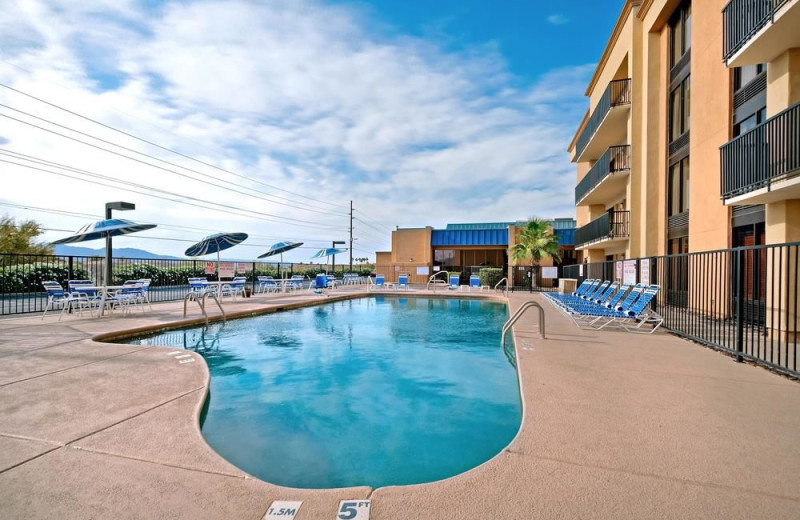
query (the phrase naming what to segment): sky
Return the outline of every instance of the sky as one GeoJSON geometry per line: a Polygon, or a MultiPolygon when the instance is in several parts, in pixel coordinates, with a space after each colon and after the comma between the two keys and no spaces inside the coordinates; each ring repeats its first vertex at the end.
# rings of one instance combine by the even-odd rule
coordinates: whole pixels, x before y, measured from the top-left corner
{"type": "MultiPolygon", "coordinates": [[[[348,238],[350,200],[354,207],[354,256],[374,258],[374,252],[391,249],[391,229],[462,222],[490,222],[574,216],[575,169],[565,151],[588,105],[585,90],[624,0],[553,2],[529,0],[360,0],[166,0],[0,0],[0,214],[39,221],[47,231],[42,239],[57,240],[102,215],[105,202],[121,200],[136,203],[136,211],[116,214],[122,218],[159,224],[158,228],[115,240],[115,247],[134,247],[179,257],[192,242],[218,230],[250,233],[248,241],[225,253],[238,259],[256,257],[277,240],[304,241],[306,246],[286,255],[284,261],[303,261],[319,248],[348,238]]],[[[103,247],[103,242],[86,242],[87,247],[103,247]]]]}

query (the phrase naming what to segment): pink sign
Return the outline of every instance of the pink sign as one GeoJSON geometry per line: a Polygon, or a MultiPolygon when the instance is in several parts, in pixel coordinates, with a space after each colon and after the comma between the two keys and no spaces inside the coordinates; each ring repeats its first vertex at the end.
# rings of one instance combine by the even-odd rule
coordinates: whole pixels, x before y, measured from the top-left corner
{"type": "Polygon", "coordinates": [[[623,262],[618,260],[615,264],[615,280],[621,280],[623,277],[623,262]]]}
{"type": "Polygon", "coordinates": [[[235,269],[233,262],[219,262],[219,278],[233,278],[235,269]]]}
{"type": "Polygon", "coordinates": [[[213,275],[216,271],[215,267],[214,262],[206,262],[204,272],[204,274],[209,275],[213,275]]]}

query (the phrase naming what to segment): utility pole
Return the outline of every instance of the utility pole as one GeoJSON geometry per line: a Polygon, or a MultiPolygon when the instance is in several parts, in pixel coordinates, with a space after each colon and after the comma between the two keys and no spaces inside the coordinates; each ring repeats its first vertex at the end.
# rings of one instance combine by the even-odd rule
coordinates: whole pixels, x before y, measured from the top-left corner
{"type": "Polygon", "coordinates": [[[353,272],[353,202],[351,199],[350,204],[350,224],[349,233],[350,231],[349,238],[349,272],[353,272]]]}

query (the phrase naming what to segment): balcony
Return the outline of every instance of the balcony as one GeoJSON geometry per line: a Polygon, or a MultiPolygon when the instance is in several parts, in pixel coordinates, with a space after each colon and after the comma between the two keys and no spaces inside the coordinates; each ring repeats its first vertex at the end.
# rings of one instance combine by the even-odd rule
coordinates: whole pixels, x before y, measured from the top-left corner
{"type": "Polygon", "coordinates": [[[616,196],[624,192],[626,188],[628,175],[630,171],[630,145],[623,145],[609,147],[575,188],[575,205],[604,204],[611,201],[616,196]]]}
{"type": "Polygon", "coordinates": [[[625,243],[628,239],[630,231],[630,211],[608,211],[600,217],[577,229],[575,235],[576,249],[584,249],[599,246],[607,248],[613,245],[617,245],[625,243]]]}
{"type": "Polygon", "coordinates": [[[800,198],[800,102],[769,119],[750,131],[735,138],[721,147],[721,196],[726,205],[761,204],[790,199],[800,198]]]}
{"type": "Polygon", "coordinates": [[[614,144],[627,141],[627,118],[631,102],[631,79],[621,79],[610,82],[576,141],[575,160],[579,162],[588,161],[598,158],[606,149],[614,144]]]}
{"type": "Polygon", "coordinates": [[[800,33],[797,29],[800,25],[800,0],[731,0],[723,10],[723,58],[729,68],[768,62],[781,54],[789,48],[800,47],[800,33]]]}

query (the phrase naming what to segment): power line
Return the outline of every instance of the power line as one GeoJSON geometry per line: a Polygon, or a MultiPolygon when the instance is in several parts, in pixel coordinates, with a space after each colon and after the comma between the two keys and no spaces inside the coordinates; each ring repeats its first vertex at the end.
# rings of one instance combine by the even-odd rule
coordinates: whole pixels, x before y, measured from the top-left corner
{"type": "MultiPolygon", "coordinates": [[[[312,228],[329,230],[338,228],[329,226],[325,227],[291,218],[276,216],[253,210],[243,209],[233,206],[189,196],[141,185],[127,181],[123,181],[99,174],[77,169],[67,166],[51,166],[57,168],[69,170],[76,170],[79,174],[102,179],[139,188],[140,190],[119,187],[114,185],[82,178],[33,166],[0,159],[0,161],[18,166],[72,179],[139,194],[151,197],[201,208],[245,217],[258,218],[262,220],[285,224],[288,222],[276,221],[275,218],[287,220],[291,223],[300,222],[299,226],[312,228]],[[202,203],[203,205],[149,193],[140,189],[154,191],[202,203]],[[254,217],[240,212],[252,213],[260,217],[254,217]],[[212,205],[227,209],[222,209],[206,205],[212,205]]],[[[21,159],[40,164],[51,162],[37,159],[21,159]]],[[[0,154],[9,155],[6,150],[0,149],[0,154]]]]}
{"type": "MultiPolygon", "coordinates": [[[[203,180],[186,174],[117,152],[89,142],[13,117],[6,114],[0,114],[3,117],[20,123],[70,140],[111,154],[185,178],[243,195],[273,203],[277,202],[247,191],[238,190],[226,185],[203,180]]],[[[70,131],[113,145],[140,155],[191,171],[204,176],[208,175],[160,159],[104,140],[45,119],[11,108],[15,111],[36,119],[44,121],[55,126],[65,128],[70,131]]],[[[341,214],[302,208],[297,206],[290,206],[298,209],[331,215],[346,216],[346,214],[341,214]]],[[[0,106],[10,108],[6,105],[0,104],[0,106]]],[[[235,185],[248,189],[246,186],[235,185]]]]}
{"type": "Polygon", "coordinates": [[[237,177],[286,193],[316,202],[330,205],[336,207],[343,207],[341,205],[307,196],[284,189],[225,169],[175,150],[137,136],[131,133],[124,131],[102,122],[88,117],[56,104],[32,95],[0,82],[0,86],[27,97],[67,113],[139,141],[198,163],[237,177]]]}
{"type": "MultiPolygon", "coordinates": [[[[103,218],[102,214],[96,214],[82,213],[63,210],[59,210],[52,208],[44,208],[35,206],[18,204],[0,201],[1,206],[11,207],[30,211],[79,218],[103,218]]],[[[181,231],[186,230],[207,233],[211,233],[218,232],[218,230],[177,225],[154,222],[149,222],[157,225],[162,229],[177,231],[181,231]]],[[[283,237],[277,237],[255,234],[249,234],[249,237],[279,240],[283,237]]],[[[318,242],[327,244],[328,240],[320,239],[297,238],[305,242],[318,242]]],[[[63,230],[51,228],[47,230],[53,231],[74,232],[74,230],[63,230]]]]}
{"type": "Polygon", "coordinates": [[[390,232],[394,230],[393,227],[377,220],[369,217],[363,211],[356,209],[356,211],[362,215],[363,215],[366,220],[371,222],[384,229],[385,230],[390,232]]]}

